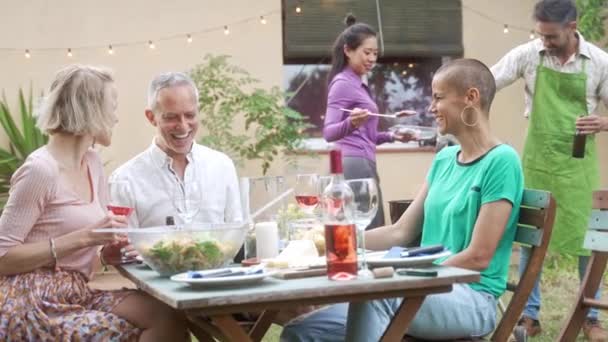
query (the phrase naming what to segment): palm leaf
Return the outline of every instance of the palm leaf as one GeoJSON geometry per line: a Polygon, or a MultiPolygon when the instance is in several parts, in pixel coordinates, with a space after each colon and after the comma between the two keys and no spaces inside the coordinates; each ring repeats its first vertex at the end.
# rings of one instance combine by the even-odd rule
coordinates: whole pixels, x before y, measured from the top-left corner
{"type": "Polygon", "coordinates": [[[4,93],[0,102],[0,124],[9,139],[8,149],[0,148],[0,209],[3,208],[8,197],[8,191],[12,174],[21,166],[29,154],[46,143],[48,137],[41,132],[36,126],[36,120],[33,114],[33,99],[31,87],[27,99],[22,90],[20,88],[18,96],[18,107],[20,112],[21,122],[21,131],[17,126],[15,122],[14,117],[9,108],[4,93]]]}

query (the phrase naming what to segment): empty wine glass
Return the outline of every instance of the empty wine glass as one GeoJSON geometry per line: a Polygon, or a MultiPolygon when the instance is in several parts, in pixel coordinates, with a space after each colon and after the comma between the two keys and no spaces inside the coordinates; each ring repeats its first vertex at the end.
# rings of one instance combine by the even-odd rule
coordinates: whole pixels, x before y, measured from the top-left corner
{"type": "Polygon", "coordinates": [[[190,224],[199,211],[201,206],[202,198],[200,187],[197,182],[193,181],[194,182],[181,182],[174,187],[172,197],[173,205],[182,221],[186,225],[190,224]]]}
{"type": "Polygon", "coordinates": [[[312,214],[314,210],[317,206],[319,202],[319,196],[320,196],[318,183],[319,177],[317,174],[299,174],[296,176],[295,197],[296,201],[301,209],[308,214],[312,214]]]}
{"type": "Polygon", "coordinates": [[[115,180],[108,183],[109,194],[110,200],[106,208],[116,215],[122,215],[127,217],[131,215],[134,210],[135,203],[129,182],[125,180],[115,180]]]}
{"type": "Polygon", "coordinates": [[[371,178],[365,178],[361,179],[345,180],[353,192],[354,198],[355,212],[354,216],[355,224],[359,233],[359,237],[361,252],[361,268],[360,275],[365,276],[371,276],[371,272],[367,269],[365,241],[364,233],[366,228],[372,221],[377,214],[379,202],[378,191],[375,179],[371,178]]]}
{"type": "MultiPolygon", "coordinates": [[[[331,182],[332,178],[331,176],[320,176],[318,179],[317,185],[319,196],[320,199],[322,195],[327,187],[331,182]]],[[[324,220],[323,219],[324,204],[323,201],[319,201],[319,203],[314,210],[315,217],[320,221],[324,220]]]]}

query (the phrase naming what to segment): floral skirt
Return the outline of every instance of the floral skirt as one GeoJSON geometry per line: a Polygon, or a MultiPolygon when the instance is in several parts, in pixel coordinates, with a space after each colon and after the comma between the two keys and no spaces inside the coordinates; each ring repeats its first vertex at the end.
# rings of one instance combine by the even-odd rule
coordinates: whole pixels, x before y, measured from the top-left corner
{"type": "Polygon", "coordinates": [[[134,291],[130,290],[108,291],[93,290],[88,287],[86,278],[80,272],[64,270],[40,269],[32,272],[10,276],[0,277],[0,341],[136,341],[141,331],[128,321],[112,313],[113,308],[134,291]]]}

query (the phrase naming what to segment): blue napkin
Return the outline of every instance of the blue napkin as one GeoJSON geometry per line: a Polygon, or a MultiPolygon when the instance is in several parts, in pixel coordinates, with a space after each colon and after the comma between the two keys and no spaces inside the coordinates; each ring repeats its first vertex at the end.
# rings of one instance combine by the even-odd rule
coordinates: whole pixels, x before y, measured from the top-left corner
{"type": "Polygon", "coordinates": [[[243,269],[238,271],[234,271],[230,269],[223,269],[215,271],[205,272],[188,271],[186,276],[190,279],[204,279],[224,277],[237,276],[247,275],[260,274],[264,273],[264,268],[256,268],[252,267],[248,269],[243,269]]]}
{"type": "Polygon", "coordinates": [[[401,258],[401,252],[405,251],[407,249],[406,248],[398,246],[394,246],[389,249],[389,251],[382,257],[385,259],[392,259],[401,258]]]}

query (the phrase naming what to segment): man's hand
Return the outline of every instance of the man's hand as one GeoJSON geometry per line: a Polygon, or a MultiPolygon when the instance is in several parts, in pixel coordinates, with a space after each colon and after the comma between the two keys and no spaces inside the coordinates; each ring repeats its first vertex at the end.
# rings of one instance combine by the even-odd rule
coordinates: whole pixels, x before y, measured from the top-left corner
{"type": "Polygon", "coordinates": [[[576,129],[582,134],[595,134],[601,131],[608,131],[608,117],[602,117],[595,114],[589,114],[591,115],[584,116],[577,118],[576,123],[576,129]]]}

